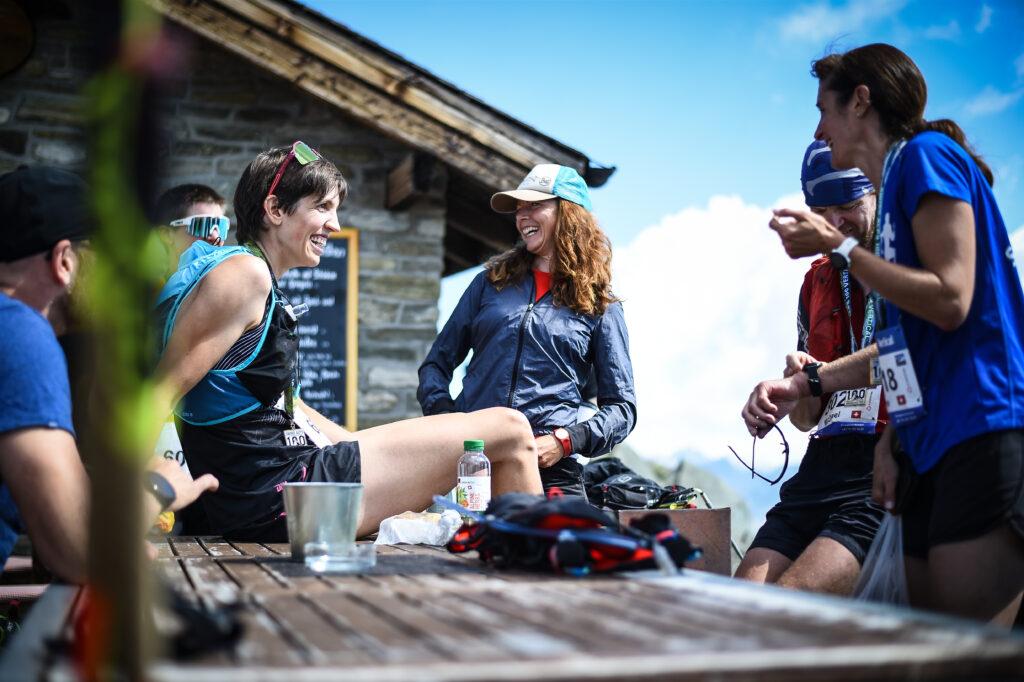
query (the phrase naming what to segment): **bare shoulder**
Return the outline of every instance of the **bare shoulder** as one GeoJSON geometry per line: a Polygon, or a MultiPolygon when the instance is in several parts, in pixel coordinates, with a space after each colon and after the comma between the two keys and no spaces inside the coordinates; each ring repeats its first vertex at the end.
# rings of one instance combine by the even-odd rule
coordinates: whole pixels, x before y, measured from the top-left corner
{"type": "Polygon", "coordinates": [[[238,254],[227,259],[204,277],[182,310],[181,315],[186,317],[196,313],[208,320],[236,320],[241,318],[247,321],[246,326],[257,323],[262,316],[266,300],[271,290],[271,280],[269,271],[265,263],[257,257],[246,254],[238,254]]]}
{"type": "Polygon", "coordinates": [[[268,267],[260,258],[249,254],[241,253],[227,259],[206,276],[204,283],[210,288],[217,289],[219,293],[242,298],[254,297],[263,302],[271,291],[271,279],[268,267]]]}

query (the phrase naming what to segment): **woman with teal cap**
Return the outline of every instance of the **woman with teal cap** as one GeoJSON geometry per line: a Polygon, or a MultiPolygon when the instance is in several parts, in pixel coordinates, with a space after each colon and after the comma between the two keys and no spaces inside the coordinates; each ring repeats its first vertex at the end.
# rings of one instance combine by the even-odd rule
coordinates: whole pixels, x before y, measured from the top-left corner
{"type": "Polygon", "coordinates": [[[581,465],[573,455],[598,456],[624,440],[636,423],[636,404],[626,325],[621,304],[611,291],[611,244],[591,213],[590,192],[576,170],[554,164],[536,165],[515,190],[496,193],[490,201],[495,212],[513,214],[519,241],[512,249],[492,258],[472,281],[420,367],[418,398],[425,415],[471,411],[499,405],[517,409],[528,418],[536,437],[541,478],[546,489],[557,487],[565,494],[584,495],[581,465]],[[453,371],[473,351],[460,396],[453,399],[449,391],[453,371]],[[587,399],[596,396],[596,412],[587,399]]]}

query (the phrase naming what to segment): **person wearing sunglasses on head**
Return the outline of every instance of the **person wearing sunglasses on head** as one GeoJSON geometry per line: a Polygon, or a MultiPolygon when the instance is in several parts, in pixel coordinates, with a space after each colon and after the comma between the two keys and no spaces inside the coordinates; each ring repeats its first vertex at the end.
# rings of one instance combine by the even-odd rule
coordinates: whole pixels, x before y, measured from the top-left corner
{"type": "Polygon", "coordinates": [[[224,244],[228,236],[230,221],[224,214],[225,198],[212,188],[201,184],[182,184],[166,190],[157,200],[155,208],[155,223],[161,227],[168,250],[168,274],[177,269],[180,256],[197,242],[216,247],[224,244]]]}
{"type": "Polygon", "coordinates": [[[605,453],[626,438],[636,423],[636,402],[623,306],[611,291],[611,245],[591,212],[590,193],[583,179],[573,168],[544,163],[533,168],[517,189],[494,194],[491,200],[492,210],[512,214],[520,241],[513,248],[491,259],[468,287],[419,369],[418,399],[425,415],[471,410],[500,405],[518,409],[528,418],[537,437],[538,464],[545,489],[558,488],[566,495],[586,496],[577,455],[592,457],[605,453]],[[454,401],[448,388],[454,371],[472,349],[473,355],[465,375],[462,393],[454,401]],[[595,413],[587,399],[596,395],[598,405],[595,413]]]}
{"type": "Polygon", "coordinates": [[[778,210],[771,224],[791,257],[843,250],[852,275],[885,299],[874,343],[854,355],[782,379],[763,381],[754,388],[742,413],[749,432],[759,434],[785,416],[798,400],[814,393],[882,384],[891,424],[875,449],[873,498],[891,512],[901,505],[905,571],[911,605],[1005,625],[1011,624],[1024,596],[1024,296],[1006,226],[992,190],[993,173],[968,144],[963,130],[952,120],[926,121],[927,85],[915,62],[892,45],[872,44],[816,60],[811,70],[819,82],[817,104],[821,117],[814,137],[829,142],[835,167],[863,169],[879,191],[878,237],[874,249],[842,246],[846,237],[821,217],[801,210],[778,210]],[[892,458],[889,436],[894,430],[911,461],[917,485],[901,499],[896,498],[899,464],[892,458]]]}
{"type": "MultiPolygon", "coordinates": [[[[871,501],[872,471],[875,444],[887,421],[879,387],[868,390],[843,391],[801,399],[789,416],[792,423],[802,431],[814,430],[798,472],[780,489],[780,501],[771,509],[736,572],[736,577],[794,588],[843,595],[850,595],[883,515],[882,508],[871,501]]],[[[785,375],[814,371],[819,363],[832,361],[850,354],[871,342],[876,318],[876,298],[868,296],[849,272],[845,258],[837,255],[815,259],[807,272],[799,294],[797,351],[786,356],[785,375]]],[[[871,247],[877,198],[873,186],[859,169],[834,170],[831,151],[825,142],[815,141],[806,149],[801,166],[801,186],[810,211],[826,220],[847,238],[845,244],[871,247]]]]}
{"type": "Polygon", "coordinates": [[[351,432],[325,418],[300,400],[298,306],[291,305],[277,285],[279,278],[294,267],[317,267],[332,234],[340,230],[337,212],[349,191],[337,167],[303,142],[262,152],[244,170],[234,195],[238,245],[205,252],[189,251],[158,297],[157,311],[162,327],[159,375],[175,415],[184,456],[193,475],[215,473],[222,485],[202,503],[212,531],[230,538],[282,542],[287,536],[282,497],[283,484],[290,482],[361,482],[365,485],[358,534],[372,533],[384,518],[411,509],[426,509],[434,496],[453,488],[464,439],[484,439],[493,465],[494,494],[513,492],[540,493],[542,489],[536,466],[536,447],[527,420],[515,411],[501,408],[472,413],[419,418],[351,432]]]}

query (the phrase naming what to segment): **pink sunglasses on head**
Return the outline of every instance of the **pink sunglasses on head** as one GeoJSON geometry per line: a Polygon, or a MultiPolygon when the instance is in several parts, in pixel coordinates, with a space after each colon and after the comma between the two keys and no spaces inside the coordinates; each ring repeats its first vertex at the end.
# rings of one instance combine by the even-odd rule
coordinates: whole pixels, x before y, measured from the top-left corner
{"type": "Polygon", "coordinates": [[[314,161],[322,158],[320,154],[305,143],[300,141],[294,141],[291,149],[279,167],[270,186],[267,197],[272,196],[291,160],[295,158],[300,165],[304,166],[314,161]]]}

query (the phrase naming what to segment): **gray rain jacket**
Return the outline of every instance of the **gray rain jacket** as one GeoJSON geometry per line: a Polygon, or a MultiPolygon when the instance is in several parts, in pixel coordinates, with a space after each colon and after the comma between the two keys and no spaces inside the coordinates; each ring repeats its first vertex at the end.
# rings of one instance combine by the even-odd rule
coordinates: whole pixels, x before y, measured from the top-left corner
{"type": "Polygon", "coordinates": [[[637,412],[627,333],[621,303],[612,303],[601,316],[579,314],[566,307],[554,305],[550,291],[534,303],[535,287],[532,275],[499,291],[487,279],[486,271],[475,276],[419,369],[418,399],[425,415],[453,412],[467,412],[497,406],[511,407],[526,415],[536,435],[548,434],[558,427],[567,427],[576,453],[591,457],[601,455],[625,439],[635,426],[637,412]],[[592,374],[596,378],[597,414],[577,424],[580,407],[586,405],[584,391],[592,374]],[[453,401],[448,389],[454,371],[472,349],[473,355],[466,373],[461,394],[453,401]]]}

